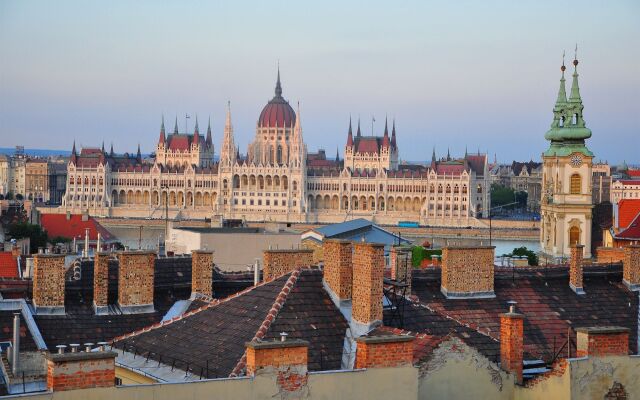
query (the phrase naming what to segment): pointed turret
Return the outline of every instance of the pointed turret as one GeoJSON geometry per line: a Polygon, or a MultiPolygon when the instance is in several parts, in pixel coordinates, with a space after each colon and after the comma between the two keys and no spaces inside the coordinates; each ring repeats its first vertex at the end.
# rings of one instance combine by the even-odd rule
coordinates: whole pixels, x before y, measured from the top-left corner
{"type": "Polygon", "coordinates": [[[465,145],[465,153],[464,158],[467,159],[468,155],[467,145],[466,147],[465,145]]]}
{"type": "Polygon", "coordinates": [[[220,158],[221,162],[228,166],[234,164],[236,160],[236,147],[234,142],[232,121],[231,119],[230,102],[228,102],[228,106],[225,123],[224,134],[222,148],[220,158]]]}
{"type": "Polygon", "coordinates": [[[349,122],[348,136],[347,143],[347,147],[349,147],[353,146],[353,142],[352,127],[351,116],[349,122]]]}
{"type": "Polygon", "coordinates": [[[581,98],[579,90],[577,67],[578,64],[577,55],[576,56],[576,57],[573,61],[574,68],[574,72],[572,76],[572,82],[571,91],[569,99],[570,104],[571,103],[581,103],[581,98]]]}
{"type": "Polygon", "coordinates": [[[136,158],[138,162],[141,162],[142,160],[140,145],[138,142],[138,144],[136,158]]]}
{"type": "Polygon", "coordinates": [[[176,115],[175,121],[174,130],[173,134],[177,135],[178,133],[178,128],[177,117],[176,115]]]}
{"type": "Polygon", "coordinates": [[[339,163],[340,160],[339,155],[339,149],[337,146],[336,151],[336,157],[335,159],[336,163],[339,163]]]}
{"type": "Polygon", "coordinates": [[[198,145],[199,143],[199,132],[198,119],[196,114],[196,118],[193,138],[193,143],[194,145],[198,145]]]}
{"type": "Polygon", "coordinates": [[[564,52],[563,55],[563,62],[561,68],[561,75],[560,86],[556,103],[556,107],[560,107],[562,105],[567,103],[566,93],[565,82],[565,78],[564,74],[566,69],[564,62],[564,52]]]}
{"type": "Polygon", "coordinates": [[[211,148],[212,146],[212,136],[211,127],[210,118],[209,116],[208,125],[206,139],[206,144],[208,148],[211,148]]]}
{"type": "Polygon", "coordinates": [[[104,142],[103,140],[102,142],[101,149],[101,153],[103,154],[105,153],[104,142]]]}
{"type": "Polygon", "coordinates": [[[166,137],[164,120],[164,116],[162,116],[161,128],[160,131],[159,144],[165,144],[166,142],[166,137]]]}
{"type": "Polygon", "coordinates": [[[397,148],[396,135],[395,123],[395,119],[394,117],[392,124],[392,128],[391,145],[393,149],[397,148]]]}
{"type": "Polygon", "coordinates": [[[388,122],[386,117],[385,120],[385,125],[383,139],[382,147],[384,148],[388,148],[390,146],[390,142],[388,130],[388,122]]]}
{"type": "Polygon", "coordinates": [[[450,151],[448,147],[447,152],[447,161],[450,161],[451,160],[450,151]]]}
{"type": "Polygon", "coordinates": [[[435,147],[434,145],[432,152],[432,163],[435,163],[436,161],[436,156],[435,147]]]}
{"type": "Polygon", "coordinates": [[[279,66],[278,64],[277,76],[277,80],[275,90],[275,96],[278,97],[282,97],[282,90],[280,78],[280,73],[279,66]]]}
{"type": "Polygon", "coordinates": [[[110,149],[110,153],[109,153],[112,158],[114,155],[113,145],[111,142],[110,149]]]}
{"type": "Polygon", "coordinates": [[[356,136],[359,137],[361,136],[360,122],[360,118],[358,118],[358,123],[356,136]]]}
{"type": "Polygon", "coordinates": [[[77,154],[75,140],[74,140],[71,154],[70,159],[71,162],[76,163],[77,159],[77,154]]]}

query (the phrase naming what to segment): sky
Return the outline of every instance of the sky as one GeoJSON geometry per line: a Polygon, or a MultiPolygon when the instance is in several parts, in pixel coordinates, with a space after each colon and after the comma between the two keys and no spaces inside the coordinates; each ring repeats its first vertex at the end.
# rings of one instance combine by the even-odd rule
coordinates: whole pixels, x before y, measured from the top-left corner
{"type": "Polygon", "coordinates": [[[332,158],[338,148],[343,155],[349,118],[361,119],[363,134],[374,134],[382,135],[385,116],[396,121],[400,159],[415,161],[430,160],[433,147],[441,157],[450,149],[452,155],[463,155],[465,150],[486,153],[504,163],[514,160],[539,160],[548,143],[544,140],[558,89],[563,50],[569,66],[578,43],[580,85],[586,123],[594,134],[587,144],[597,157],[613,164],[640,161],[640,1],[318,1],[209,1],[0,1],[0,146],[70,150],[74,139],[79,146],[113,145],[116,152],[135,151],[139,143],[144,153],[154,151],[163,114],[169,131],[177,115],[181,131],[192,129],[197,114],[202,133],[211,117],[216,154],[221,145],[226,105],[230,100],[236,141],[243,153],[255,134],[256,122],[262,108],[273,95],[279,61],[284,96],[295,107],[299,101],[304,139],[310,152],[323,147],[332,158]]]}

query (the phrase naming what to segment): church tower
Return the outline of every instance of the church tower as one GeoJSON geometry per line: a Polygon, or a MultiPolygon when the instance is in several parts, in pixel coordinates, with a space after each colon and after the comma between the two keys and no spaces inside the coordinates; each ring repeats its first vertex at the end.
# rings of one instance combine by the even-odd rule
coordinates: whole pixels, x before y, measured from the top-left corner
{"type": "Polygon", "coordinates": [[[544,138],[550,141],[550,146],[543,154],[543,184],[541,208],[541,250],[547,255],[553,258],[566,257],[570,256],[570,247],[577,244],[584,245],[584,257],[591,258],[592,192],[591,181],[593,153],[586,147],[585,140],[591,137],[591,131],[586,127],[583,117],[583,106],[579,91],[577,67],[578,61],[576,56],[573,62],[574,70],[570,95],[567,100],[564,73],[566,68],[563,63],[561,68],[562,74],[557,100],[553,110],[553,121],[544,138]]]}

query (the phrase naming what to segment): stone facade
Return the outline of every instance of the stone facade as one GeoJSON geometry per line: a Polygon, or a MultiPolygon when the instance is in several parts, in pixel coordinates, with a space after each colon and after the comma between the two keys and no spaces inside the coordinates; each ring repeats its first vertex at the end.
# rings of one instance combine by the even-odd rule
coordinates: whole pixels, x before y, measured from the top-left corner
{"type": "Polygon", "coordinates": [[[617,327],[590,327],[585,328],[577,328],[577,357],[594,356],[625,356],[629,354],[629,329],[617,327]]]}
{"type": "Polygon", "coordinates": [[[411,336],[390,335],[388,336],[362,336],[356,339],[357,345],[357,351],[355,365],[355,369],[370,368],[383,368],[396,367],[406,365],[412,365],[413,359],[413,342],[414,338],[411,336]]]}
{"type": "Polygon", "coordinates": [[[290,272],[297,267],[308,267],[313,265],[313,250],[305,249],[279,250],[265,250],[263,253],[263,280],[268,281],[274,279],[290,272]]]}
{"type": "Polygon", "coordinates": [[[95,352],[86,352],[59,354],[47,354],[47,389],[55,392],[82,389],[111,387],[115,386],[115,359],[117,353],[109,351],[99,351],[95,352]]]}
{"type": "Polygon", "coordinates": [[[448,298],[465,297],[494,297],[494,256],[495,248],[490,246],[483,247],[444,247],[442,253],[442,267],[441,290],[448,298]]]}
{"type": "Polygon", "coordinates": [[[510,312],[500,315],[500,345],[501,367],[505,370],[514,374],[518,384],[523,383],[523,328],[524,316],[511,310],[510,312]]]}
{"type": "Polygon", "coordinates": [[[196,250],[192,252],[192,296],[197,293],[205,296],[212,297],[213,293],[212,287],[213,283],[213,251],[196,250]]]}
{"type": "Polygon", "coordinates": [[[125,251],[118,255],[119,260],[118,283],[118,304],[124,312],[152,312],[154,300],[154,272],[156,255],[152,252],[140,251],[125,251]]]}
{"type": "Polygon", "coordinates": [[[352,267],[353,245],[350,241],[332,239],[328,239],[323,242],[324,262],[324,279],[339,300],[346,300],[351,299],[352,293],[353,265],[352,267]]]}
{"type": "Polygon", "coordinates": [[[329,160],[323,152],[309,154],[304,143],[300,111],[294,111],[284,99],[280,88],[263,110],[252,141],[243,157],[235,143],[230,109],[227,113],[218,163],[213,161],[213,147],[210,128],[204,138],[196,129],[191,133],[179,133],[176,125],[173,134],[166,135],[163,121],[154,160],[143,160],[140,154],[118,154],[98,148],[84,148],[78,153],[74,145],[68,167],[66,191],[61,210],[76,213],[87,211],[92,215],[122,217],[176,218],[234,218],[252,221],[269,221],[315,223],[337,223],[349,218],[367,217],[379,223],[395,224],[399,221],[408,220],[430,225],[455,226],[474,225],[477,217],[486,217],[489,206],[489,176],[486,155],[466,154],[464,158],[446,157],[424,165],[399,164],[395,127],[390,138],[386,128],[384,136],[349,135],[345,149],[345,161],[329,160]]]}
{"type": "Polygon", "coordinates": [[[358,242],[354,244],[353,265],[352,304],[352,319],[357,322],[366,325],[370,325],[378,323],[382,320],[383,315],[382,311],[383,277],[385,264],[384,251],[384,245],[373,243],[366,243],[358,242]]]}
{"type": "Polygon", "coordinates": [[[65,294],[65,276],[64,255],[44,254],[38,254],[34,256],[33,283],[33,302],[37,310],[43,308],[51,308],[64,310],[65,294]]]}
{"type": "Polygon", "coordinates": [[[581,245],[571,246],[571,256],[569,264],[569,270],[570,286],[574,292],[580,294],[584,294],[583,283],[583,262],[584,246],[581,245]]]}
{"type": "Polygon", "coordinates": [[[108,253],[99,252],[95,254],[94,263],[93,297],[94,307],[98,310],[102,307],[108,307],[108,289],[109,273],[108,269],[110,254],[108,253]]]}

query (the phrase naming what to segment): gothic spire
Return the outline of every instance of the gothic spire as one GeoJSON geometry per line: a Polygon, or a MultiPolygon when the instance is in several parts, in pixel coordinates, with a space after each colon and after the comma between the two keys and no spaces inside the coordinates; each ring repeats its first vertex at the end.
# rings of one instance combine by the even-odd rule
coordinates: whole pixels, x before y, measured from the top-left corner
{"type": "Polygon", "coordinates": [[[388,130],[388,122],[386,116],[385,119],[385,127],[384,131],[383,142],[382,146],[385,147],[389,147],[390,144],[388,130]]]}
{"type": "Polygon", "coordinates": [[[199,130],[197,114],[195,120],[195,125],[193,139],[193,143],[197,145],[198,143],[199,145],[199,130]]]}
{"type": "Polygon", "coordinates": [[[178,128],[177,117],[176,115],[175,121],[174,132],[173,132],[176,136],[178,133],[178,128]]]}
{"type": "Polygon", "coordinates": [[[231,119],[230,102],[229,100],[227,111],[225,123],[224,134],[222,148],[220,158],[221,161],[229,165],[234,164],[236,160],[237,155],[233,135],[233,128],[231,119]]]}
{"type": "Polygon", "coordinates": [[[136,157],[138,161],[141,161],[142,159],[140,147],[140,145],[138,142],[137,153],[136,157]]]}
{"type": "Polygon", "coordinates": [[[432,155],[432,163],[435,163],[436,161],[436,157],[435,146],[433,146],[432,155]]]}
{"type": "Polygon", "coordinates": [[[278,62],[277,75],[277,80],[275,90],[275,96],[277,97],[281,97],[282,95],[282,89],[281,85],[280,76],[279,64],[278,62]]]}
{"type": "Polygon", "coordinates": [[[166,142],[166,138],[164,120],[164,115],[162,115],[162,119],[161,126],[159,142],[160,143],[164,144],[166,142]]]}
{"type": "Polygon", "coordinates": [[[70,159],[74,164],[76,161],[77,156],[76,147],[75,141],[74,139],[71,155],[70,159]]]}
{"type": "Polygon", "coordinates": [[[113,143],[111,143],[110,148],[110,156],[112,157],[114,156],[113,143]]]}
{"type": "Polygon", "coordinates": [[[335,160],[337,164],[340,161],[339,156],[339,149],[337,146],[336,151],[336,156],[335,160]]]}
{"type": "Polygon", "coordinates": [[[212,138],[211,127],[210,118],[209,116],[208,125],[206,139],[206,143],[207,147],[211,147],[212,145],[212,138]]]}
{"type": "Polygon", "coordinates": [[[395,118],[394,117],[392,124],[392,128],[391,145],[394,149],[395,148],[397,147],[396,138],[395,122],[395,118]]]}
{"type": "Polygon", "coordinates": [[[360,122],[360,118],[358,118],[358,123],[356,136],[359,137],[361,136],[360,122]]]}
{"type": "Polygon", "coordinates": [[[450,150],[448,147],[447,152],[447,161],[450,161],[451,159],[450,154],[450,150]]]}
{"type": "Polygon", "coordinates": [[[351,116],[350,116],[348,133],[347,146],[349,147],[353,146],[353,142],[352,127],[351,116]]]}
{"type": "Polygon", "coordinates": [[[579,90],[578,79],[577,67],[578,63],[577,56],[577,44],[576,47],[575,54],[573,62],[574,68],[574,72],[572,76],[572,84],[571,91],[569,99],[569,102],[576,103],[580,103],[581,99],[579,90]]]}
{"type": "Polygon", "coordinates": [[[101,149],[101,153],[104,154],[105,152],[104,143],[104,139],[102,142],[101,149]]]}

